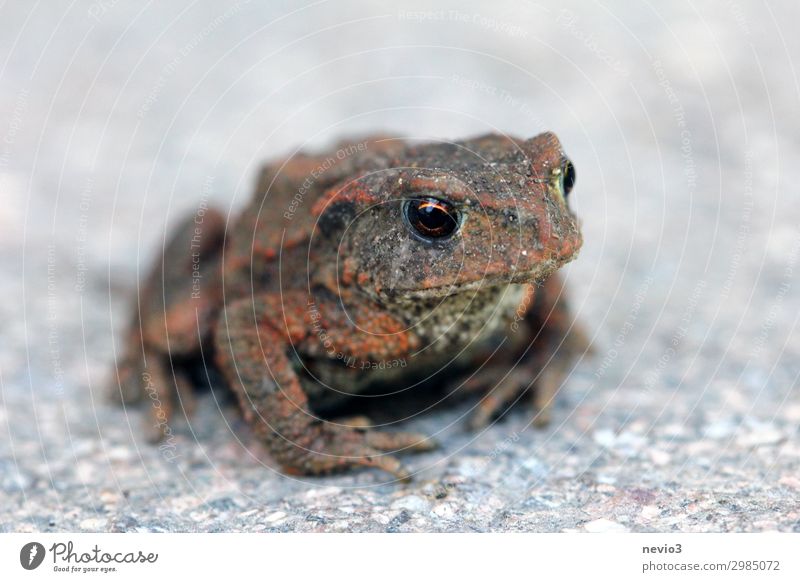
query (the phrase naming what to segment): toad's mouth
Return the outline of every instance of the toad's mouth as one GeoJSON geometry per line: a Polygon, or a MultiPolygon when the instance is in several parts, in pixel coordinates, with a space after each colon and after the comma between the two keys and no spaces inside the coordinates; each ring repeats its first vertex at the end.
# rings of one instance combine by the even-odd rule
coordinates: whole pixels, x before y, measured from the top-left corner
{"type": "Polygon", "coordinates": [[[499,273],[485,273],[479,278],[466,281],[461,273],[454,281],[441,285],[416,288],[408,288],[396,287],[389,289],[381,289],[377,294],[381,301],[387,303],[401,301],[439,299],[465,293],[473,293],[487,289],[503,287],[516,284],[541,284],[562,266],[576,256],[562,257],[555,256],[549,260],[543,261],[532,268],[517,271],[513,266],[509,266],[507,270],[499,273]]]}

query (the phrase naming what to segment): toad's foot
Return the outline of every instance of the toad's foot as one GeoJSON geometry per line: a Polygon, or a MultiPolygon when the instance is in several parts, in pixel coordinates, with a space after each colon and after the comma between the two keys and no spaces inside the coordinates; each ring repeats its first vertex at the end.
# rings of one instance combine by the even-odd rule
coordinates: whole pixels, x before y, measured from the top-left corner
{"type": "Polygon", "coordinates": [[[322,474],[338,472],[351,468],[366,467],[381,469],[401,481],[409,481],[412,475],[397,458],[389,453],[402,452],[422,452],[434,449],[436,445],[433,440],[420,433],[404,432],[384,432],[366,429],[355,429],[320,423],[309,426],[312,435],[305,434],[301,442],[290,442],[284,439],[269,439],[268,445],[272,454],[281,460],[286,472],[297,474],[322,474]]]}

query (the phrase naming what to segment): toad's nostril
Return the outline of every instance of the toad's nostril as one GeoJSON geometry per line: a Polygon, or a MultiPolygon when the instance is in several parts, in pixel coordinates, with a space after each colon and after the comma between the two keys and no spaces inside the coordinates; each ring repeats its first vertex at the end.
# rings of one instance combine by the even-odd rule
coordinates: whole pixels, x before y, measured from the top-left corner
{"type": "Polygon", "coordinates": [[[513,210],[507,210],[502,213],[504,224],[506,226],[519,226],[519,218],[517,212],[513,210]]]}

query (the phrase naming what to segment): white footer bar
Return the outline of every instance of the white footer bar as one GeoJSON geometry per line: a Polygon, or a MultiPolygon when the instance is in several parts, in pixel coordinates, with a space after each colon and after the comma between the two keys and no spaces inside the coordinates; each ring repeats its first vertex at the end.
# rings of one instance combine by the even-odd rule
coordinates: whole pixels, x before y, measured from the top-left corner
{"type": "Polygon", "coordinates": [[[187,576],[202,576],[201,580],[318,580],[322,582],[353,581],[373,579],[382,581],[555,579],[672,580],[800,580],[800,534],[354,534],[31,534],[0,534],[0,580],[102,580],[183,579],[187,576]]]}

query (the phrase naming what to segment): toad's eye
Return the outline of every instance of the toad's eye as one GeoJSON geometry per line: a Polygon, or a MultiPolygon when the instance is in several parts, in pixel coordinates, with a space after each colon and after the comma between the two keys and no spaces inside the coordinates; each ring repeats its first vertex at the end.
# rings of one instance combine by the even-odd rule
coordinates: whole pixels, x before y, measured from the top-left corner
{"type": "Polygon", "coordinates": [[[407,200],[404,204],[403,211],[405,219],[414,234],[419,238],[428,241],[445,239],[455,233],[459,226],[459,214],[453,205],[445,201],[430,197],[407,200]]]}
{"type": "Polygon", "coordinates": [[[573,188],[576,180],[576,174],[574,166],[570,160],[565,157],[561,163],[561,178],[562,190],[565,196],[569,195],[573,188]]]}

